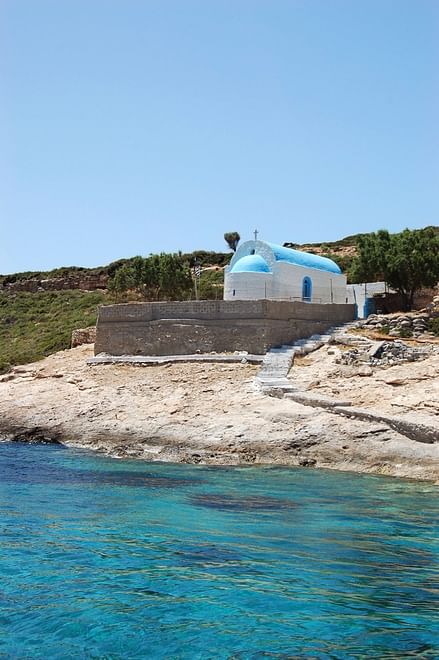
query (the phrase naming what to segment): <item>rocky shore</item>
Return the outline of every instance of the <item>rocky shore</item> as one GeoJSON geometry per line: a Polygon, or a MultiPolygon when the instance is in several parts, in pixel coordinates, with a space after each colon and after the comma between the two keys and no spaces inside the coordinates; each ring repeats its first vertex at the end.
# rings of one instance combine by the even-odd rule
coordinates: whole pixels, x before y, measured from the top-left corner
{"type": "Polygon", "coordinates": [[[0,437],[5,440],[59,442],[69,446],[90,449],[118,457],[165,461],[212,464],[269,464],[310,466],[390,475],[439,482],[439,443],[418,442],[395,430],[385,423],[333,414],[330,408],[310,405],[307,397],[348,400],[355,407],[394,416],[434,428],[439,427],[439,346],[432,344],[421,359],[409,362],[402,360],[390,365],[342,358],[353,346],[327,345],[305,357],[297,358],[288,378],[303,398],[280,398],[264,395],[255,385],[256,365],[199,363],[154,365],[135,367],[123,364],[88,366],[86,360],[92,353],[92,346],[82,346],[55,354],[40,362],[16,368],[9,374],[0,378],[0,437]]]}

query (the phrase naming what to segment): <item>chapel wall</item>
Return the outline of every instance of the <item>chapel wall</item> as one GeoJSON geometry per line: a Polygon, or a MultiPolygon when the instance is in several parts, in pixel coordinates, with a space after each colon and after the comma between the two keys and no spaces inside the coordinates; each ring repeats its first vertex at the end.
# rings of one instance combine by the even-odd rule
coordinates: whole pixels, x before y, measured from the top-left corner
{"type": "Polygon", "coordinates": [[[346,300],[346,276],[296,265],[285,262],[276,262],[271,273],[246,272],[238,273],[225,272],[224,300],[255,300],[260,299],[302,301],[302,285],[304,277],[309,277],[312,283],[312,303],[332,303],[344,304],[346,300]],[[331,295],[331,283],[332,285],[332,298],[331,295]]]}
{"type": "Polygon", "coordinates": [[[224,283],[224,300],[256,300],[269,298],[273,298],[273,275],[270,273],[252,273],[243,272],[239,273],[226,273],[224,283]]]}

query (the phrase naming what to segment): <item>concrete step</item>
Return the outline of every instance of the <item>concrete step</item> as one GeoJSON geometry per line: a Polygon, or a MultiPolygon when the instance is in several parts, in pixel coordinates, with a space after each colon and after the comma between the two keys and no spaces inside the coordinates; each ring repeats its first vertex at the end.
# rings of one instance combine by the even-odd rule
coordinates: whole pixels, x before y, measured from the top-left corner
{"type": "Polygon", "coordinates": [[[273,348],[264,356],[261,368],[256,378],[256,382],[261,385],[264,390],[271,387],[276,388],[287,388],[288,390],[295,389],[293,385],[287,381],[287,376],[293,364],[295,355],[306,355],[316,350],[330,341],[337,333],[342,334],[348,328],[355,324],[345,324],[332,327],[323,334],[315,334],[307,338],[303,338],[296,341],[291,345],[284,345],[273,348]]]}
{"type": "Polygon", "coordinates": [[[278,367],[287,366],[291,365],[292,361],[291,357],[290,359],[280,360],[271,360],[264,362],[263,363],[263,367],[268,366],[278,367]]]}
{"type": "Polygon", "coordinates": [[[270,390],[281,390],[286,393],[294,392],[295,388],[294,385],[289,382],[286,378],[282,378],[262,379],[256,376],[256,381],[262,391],[266,393],[270,390]]]}

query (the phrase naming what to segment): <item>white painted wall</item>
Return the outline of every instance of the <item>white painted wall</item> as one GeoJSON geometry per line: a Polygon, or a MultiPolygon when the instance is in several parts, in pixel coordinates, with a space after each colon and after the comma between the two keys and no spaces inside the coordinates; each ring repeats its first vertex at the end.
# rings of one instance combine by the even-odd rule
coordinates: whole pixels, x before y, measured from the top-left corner
{"type": "Polygon", "coordinates": [[[356,303],[358,307],[358,314],[359,318],[364,318],[364,306],[366,297],[370,298],[377,294],[382,294],[392,290],[387,286],[385,282],[368,282],[370,283],[352,284],[347,285],[348,302],[353,304],[356,303]]]}
{"type": "Polygon", "coordinates": [[[274,277],[275,284],[273,293],[275,298],[285,299],[284,298],[302,299],[302,287],[304,278],[309,277],[312,283],[312,295],[311,302],[320,303],[346,303],[346,276],[296,265],[285,262],[276,262],[274,277]]]}
{"type": "Polygon", "coordinates": [[[229,273],[225,272],[224,289],[224,300],[248,300],[273,299],[273,273],[229,273]]]}
{"type": "Polygon", "coordinates": [[[225,269],[224,300],[254,300],[259,299],[302,300],[302,286],[304,277],[309,277],[312,283],[312,295],[311,302],[318,303],[346,303],[346,276],[295,265],[285,262],[273,262],[271,266],[273,273],[230,273],[230,268],[225,269]]]}

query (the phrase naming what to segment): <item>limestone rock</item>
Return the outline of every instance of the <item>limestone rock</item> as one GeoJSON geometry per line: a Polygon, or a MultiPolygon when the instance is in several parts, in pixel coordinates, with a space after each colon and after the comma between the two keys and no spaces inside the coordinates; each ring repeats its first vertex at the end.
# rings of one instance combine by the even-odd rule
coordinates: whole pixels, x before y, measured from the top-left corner
{"type": "Polygon", "coordinates": [[[96,339],[96,326],[91,326],[86,328],[78,329],[73,330],[71,340],[71,349],[81,345],[86,344],[93,344],[96,339]]]}
{"type": "Polygon", "coordinates": [[[140,367],[115,364],[87,366],[85,361],[92,353],[91,346],[83,345],[74,349],[60,352],[25,368],[26,372],[9,381],[0,383],[0,437],[5,439],[57,441],[72,447],[80,447],[114,456],[146,460],[231,465],[250,464],[303,465],[354,471],[378,473],[439,481],[439,441],[429,444],[417,441],[424,437],[431,418],[436,424],[439,407],[439,352],[430,351],[426,359],[408,363],[401,362],[384,372],[376,367],[368,379],[357,376],[358,366],[334,365],[334,355],[328,355],[324,347],[309,355],[306,362],[293,366],[290,378],[297,391],[304,391],[308,383],[319,380],[320,384],[300,401],[268,397],[250,386],[258,370],[256,365],[235,363],[230,365],[186,363],[140,367]],[[396,388],[378,379],[385,373],[407,382],[396,388]],[[360,418],[350,418],[348,402],[359,411],[360,418]],[[334,414],[333,403],[343,406],[344,415],[334,414]],[[374,412],[365,418],[364,408],[374,412]],[[345,378],[348,371],[354,372],[350,378],[345,378]]]}

